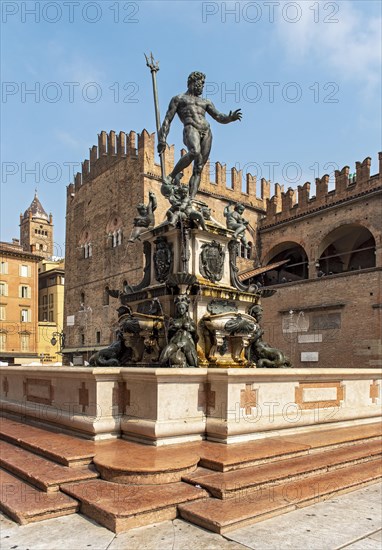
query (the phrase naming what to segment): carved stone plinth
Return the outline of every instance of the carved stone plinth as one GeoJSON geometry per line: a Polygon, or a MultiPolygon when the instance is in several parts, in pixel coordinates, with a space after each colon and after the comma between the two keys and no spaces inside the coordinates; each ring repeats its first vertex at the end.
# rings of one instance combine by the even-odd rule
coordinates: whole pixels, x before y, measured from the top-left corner
{"type": "Polygon", "coordinates": [[[120,437],[153,445],[161,445],[206,439],[229,444],[273,435],[300,433],[308,430],[359,425],[381,421],[381,375],[374,369],[365,368],[355,369],[324,368],[286,369],[194,368],[186,369],[61,367],[27,367],[11,366],[0,367],[0,400],[3,415],[21,418],[93,439],[120,437]],[[32,379],[31,390],[25,393],[25,382],[32,379]],[[37,401],[36,395],[43,396],[37,401]]]}

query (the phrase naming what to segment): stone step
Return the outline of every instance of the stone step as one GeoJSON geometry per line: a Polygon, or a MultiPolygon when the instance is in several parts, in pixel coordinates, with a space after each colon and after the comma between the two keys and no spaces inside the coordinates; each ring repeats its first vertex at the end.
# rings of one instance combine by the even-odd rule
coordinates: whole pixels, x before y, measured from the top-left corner
{"type": "Polygon", "coordinates": [[[311,476],[320,473],[371,460],[382,454],[381,440],[371,440],[340,448],[336,448],[301,456],[225,472],[218,472],[204,468],[199,468],[193,473],[183,476],[183,480],[192,484],[201,486],[215,497],[220,499],[231,498],[241,494],[259,490],[263,486],[278,483],[285,480],[289,481],[299,478],[311,476]]]}
{"type": "Polygon", "coordinates": [[[51,518],[76,513],[79,508],[78,502],[72,498],[59,492],[49,493],[43,492],[35,488],[0,468],[0,488],[1,492],[0,505],[0,509],[12,519],[21,524],[25,524],[51,518]]]}
{"type": "Polygon", "coordinates": [[[71,482],[80,481],[97,478],[99,474],[87,466],[72,468],[58,464],[43,458],[20,447],[11,444],[4,441],[0,441],[0,466],[4,469],[34,486],[46,492],[58,491],[62,484],[71,482]]]}
{"type": "Polygon", "coordinates": [[[100,480],[64,485],[61,490],[81,502],[80,512],[96,521],[113,532],[118,533],[133,528],[176,518],[178,504],[208,498],[208,493],[201,489],[182,482],[165,484],[160,486],[118,484],[100,480]]]}
{"type": "Polygon", "coordinates": [[[281,459],[294,457],[325,449],[334,448],[352,445],[363,440],[380,438],[382,434],[382,423],[373,423],[360,426],[345,428],[334,428],[309,431],[304,433],[274,437],[268,437],[247,442],[228,445],[206,441],[199,443],[200,460],[199,465],[206,468],[222,472],[243,468],[281,459]]]}
{"type": "Polygon", "coordinates": [[[152,484],[173,483],[181,480],[183,476],[196,470],[199,460],[199,453],[193,445],[174,445],[163,447],[153,447],[121,440],[115,440],[107,442],[97,442],[97,452],[94,458],[94,465],[101,475],[102,479],[116,483],[133,484],[152,484]]]}
{"type": "Polygon", "coordinates": [[[297,508],[320,502],[336,494],[347,492],[368,484],[375,482],[382,477],[382,467],[379,459],[364,463],[353,465],[307,478],[282,483],[277,485],[262,487],[258,492],[244,493],[234,499],[219,500],[214,498],[192,503],[180,504],[178,509],[182,518],[204,528],[218,533],[222,533],[290,511],[297,508]]]}
{"type": "Polygon", "coordinates": [[[95,442],[83,440],[79,438],[70,436],[60,433],[55,433],[44,429],[14,421],[7,418],[1,418],[0,423],[0,439],[19,446],[25,449],[63,465],[72,467],[90,464],[95,454],[95,442]]]}

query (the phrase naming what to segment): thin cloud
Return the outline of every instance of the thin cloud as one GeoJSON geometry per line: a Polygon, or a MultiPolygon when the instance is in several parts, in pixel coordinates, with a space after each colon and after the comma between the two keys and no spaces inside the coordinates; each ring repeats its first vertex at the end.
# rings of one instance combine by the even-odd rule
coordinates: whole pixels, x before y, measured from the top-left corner
{"type": "Polygon", "coordinates": [[[380,16],[372,15],[359,9],[347,2],[343,2],[336,4],[339,8],[338,12],[329,17],[328,12],[323,12],[322,5],[318,23],[314,23],[314,16],[310,3],[301,2],[299,5],[301,9],[301,19],[295,23],[291,23],[280,18],[277,22],[277,30],[280,40],[284,46],[289,58],[293,58],[294,62],[306,62],[308,58],[310,62],[323,64],[332,69],[340,78],[349,80],[360,85],[366,93],[371,93],[376,91],[380,82],[381,50],[381,36],[382,20],[380,16]],[[324,22],[325,17],[334,20],[338,18],[338,22],[324,22]]]}
{"type": "Polygon", "coordinates": [[[79,54],[77,50],[68,53],[68,49],[66,49],[59,43],[55,41],[49,41],[49,55],[56,70],[55,74],[56,78],[60,78],[64,81],[73,82],[77,82],[81,85],[91,82],[101,83],[105,77],[104,72],[99,68],[102,64],[96,65],[94,64],[93,59],[86,58],[83,54],[79,54]]]}
{"type": "Polygon", "coordinates": [[[83,58],[76,58],[75,60],[62,64],[61,70],[65,78],[72,82],[78,82],[82,85],[91,82],[102,83],[104,76],[103,72],[98,69],[94,66],[87,60],[83,58]]]}
{"type": "Polygon", "coordinates": [[[86,147],[83,142],[78,140],[73,137],[73,135],[67,132],[63,131],[57,131],[56,134],[57,139],[63,144],[68,147],[70,147],[74,149],[85,150],[86,150],[86,147]]]}

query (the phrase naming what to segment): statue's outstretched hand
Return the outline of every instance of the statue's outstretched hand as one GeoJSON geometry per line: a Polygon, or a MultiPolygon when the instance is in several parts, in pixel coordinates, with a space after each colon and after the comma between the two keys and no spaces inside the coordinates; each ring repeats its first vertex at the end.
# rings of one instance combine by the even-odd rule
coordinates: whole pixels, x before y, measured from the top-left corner
{"type": "Polygon", "coordinates": [[[158,154],[162,154],[166,147],[166,142],[159,142],[157,147],[158,153],[158,154]]]}
{"type": "Polygon", "coordinates": [[[232,111],[234,112],[230,111],[228,116],[231,118],[231,121],[239,120],[239,122],[242,118],[242,114],[241,109],[236,109],[238,110],[232,111]]]}

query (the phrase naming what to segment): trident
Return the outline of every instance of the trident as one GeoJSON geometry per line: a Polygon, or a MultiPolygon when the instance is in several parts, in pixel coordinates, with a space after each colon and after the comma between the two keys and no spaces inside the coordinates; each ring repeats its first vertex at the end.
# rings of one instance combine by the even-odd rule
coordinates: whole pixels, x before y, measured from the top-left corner
{"type": "MultiPolygon", "coordinates": [[[[160,117],[158,95],[156,78],[156,74],[159,70],[159,61],[155,61],[151,51],[150,58],[145,54],[146,62],[147,66],[150,68],[152,79],[153,91],[156,122],[157,135],[159,134],[160,126],[160,117]]],[[[165,181],[166,176],[165,171],[165,154],[164,150],[160,156],[161,171],[162,181],[165,181]]]]}

